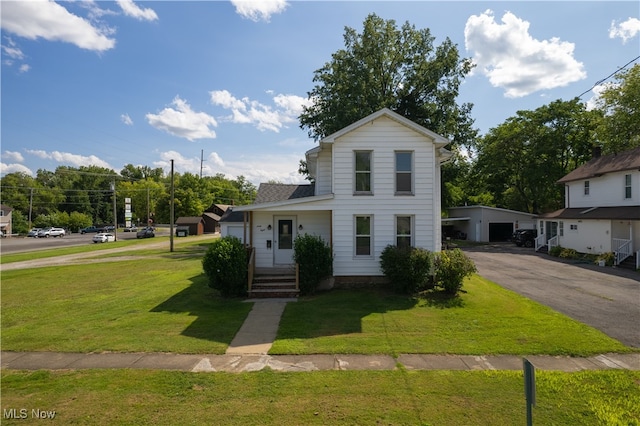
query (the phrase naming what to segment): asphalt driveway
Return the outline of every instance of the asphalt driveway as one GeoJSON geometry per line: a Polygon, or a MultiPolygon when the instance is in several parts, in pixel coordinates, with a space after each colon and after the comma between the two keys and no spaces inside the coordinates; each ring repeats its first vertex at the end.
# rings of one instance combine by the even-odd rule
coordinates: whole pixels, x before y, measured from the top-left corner
{"type": "Polygon", "coordinates": [[[474,261],[480,275],[504,287],[552,308],[568,316],[595,328],[631,347],[640,348],[640,273],[632,271],[586,264],[563,262],[544,254],[535,253],[533,249],[519,248],[509,242],[476,247],[464,248],[465,253],[474,261]]]}

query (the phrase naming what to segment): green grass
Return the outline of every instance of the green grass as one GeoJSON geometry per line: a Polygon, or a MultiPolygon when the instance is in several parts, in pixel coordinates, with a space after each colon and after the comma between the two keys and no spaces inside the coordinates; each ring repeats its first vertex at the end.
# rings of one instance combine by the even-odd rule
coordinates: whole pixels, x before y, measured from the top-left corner
{"type": "Polygon", "coordinates": [[[7,271],[2,273],[2,349],[18,351],[48,351],[81,352],[115,351],[124,352],[150,351],[193,353],[224,353],[252,306],[239,300],[223,300],[208,286],[202,270],[200,244],[191,244],[172,254],[140,260],[7,271]]]}
{"type": "Polygon", "coordinates": [[[542,305],[518,295],[476,275],[466,281],[464,287],[466,292],[453,299],[442,297],[438,294],[419,299],[373,290],[346,290],[329,292],[288,304],[281,320],[277,338],[271,350],[275,354],[346,353],[377,354],[426,353],[476,354],[540,354],[586,356],[608,352],[630,352],[630,348],[598,331],[542,305]]]}
{"type": "MultiPolygon", "coordinates": [[[[51,372],[2,371],[2,408],[35,409],[56,411],[55,423],[97,425],[130,424],[174,425],[179,424],[254,425],[398,424],[415,425],[503,425],[525,424],[525,405],[522,372],[468,371],[330,371],[306,373],[279,373],[268,371],[241,374],[219,373],[195,373],[130,370],[86,370],[51,372]]],[[[537,403],[533,410],[534,425],[640,425],[640,372],[610,370],[573,373],[537,372],[537,403]]],[[[23,420],[5,420],[3,424],[29,424],[23,420]]]]}

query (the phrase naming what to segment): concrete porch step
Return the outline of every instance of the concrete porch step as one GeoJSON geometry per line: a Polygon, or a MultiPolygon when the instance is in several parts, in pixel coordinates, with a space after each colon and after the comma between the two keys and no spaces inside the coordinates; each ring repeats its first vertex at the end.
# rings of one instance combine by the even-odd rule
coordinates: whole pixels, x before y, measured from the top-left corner
{"type": "Polygon", "coordinates": [[[292,288],[283,287],[281,288],[258,288],[252,287],[252,289],[249,293],[249,298],[297,298],[299,295],[299,290],[295,290],[295,286],[292,288]]]}

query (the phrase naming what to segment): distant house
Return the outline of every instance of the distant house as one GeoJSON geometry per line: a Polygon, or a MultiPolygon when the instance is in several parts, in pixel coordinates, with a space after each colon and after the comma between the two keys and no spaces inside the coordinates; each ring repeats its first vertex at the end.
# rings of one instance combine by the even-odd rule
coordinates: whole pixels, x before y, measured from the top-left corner
{"type": "Polygon", "coordinates": [[[536,249],[557,246],[574,249],[579,252],[599,254],[613,251],[616,255],[616,264],[623,262],[626,258],[633,257],[637,259],[640,248],[640,147],[625,152],[603,156],[596,154],[593,159],[561,178],[558,183],[565,186],[565,208],[538,216],[539,235],[536,244],[536,249]]]}
{"type": "Polygon", "coordinates": [[[204,233],[211,233],[220,232],[220,222],[221,218],[230,206],[222,204],[213,204],[207,209],[206,209],[202,216],[204,223],[204,233]]]}
{"type": "Polygon", "coordinates": [[[12,213],[13,209],[5,205],[0,205],[0,229],[4,236],[11,236],[13,232],[12,225],[12,213]]]}
{"type": "Polygon", "coordinates": [[[449,217],[442,219],[444,236],[454,238],[462,236],[471,241],[484,242],[497,242],[509,240],[517,229],[536,229],[536,216],[530,213],[500,208],[476,205],[472,206],[453,207],[448,209],[449,217]]]}
{"type": "Polygon", "coordinates": [[[310,234],[319,236],[331,246],[334,254],[333,268],[336,282],[352,280],[358,277],[382,277],[379,261],[380,254],[387,245],[414,246],[438,252],[441,248],[441,236],[440,166],[452,156],[444,147],[448,140],[388,109],[382,109],[322,139],[318,146],[306,152],[308,169],[315,183],[306,185],[260,184],[254,204],[234,207],[222,220],[222,235],[240,234],[250,246],[255,248],[256,268],[271,268],[293,264],[293,242],[299,234],[310,234]]]}
{"type": "Polygon", "coordinates": [[[199,216],[197,217],[179,217],[175,223],[177,230],[188,230],[188,235],[202,235],[204,232],[204,219],[199,216]]]}

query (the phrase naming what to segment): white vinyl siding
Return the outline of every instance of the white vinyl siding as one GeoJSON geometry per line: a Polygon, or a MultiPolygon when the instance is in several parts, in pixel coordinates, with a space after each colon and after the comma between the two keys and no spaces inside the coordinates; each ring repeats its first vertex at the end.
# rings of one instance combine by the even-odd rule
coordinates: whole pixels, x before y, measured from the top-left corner
{"type": "Polygon", "coordinates": [[[640,205],[640,191],[632,189],[640,186],[640,171],[634,170],[630,171],[607,173],[601,176],[589,179],[589,196],[584,196],[584,180],[566,183],[566,207],[573,208],[610,207],[640,205]],[[627,183],[630,183],[629,190],[630,193],[627,192],[627,183]],[[631,197],[626,198],[627,194],[631,197]]]}
{"type": "Polygon", "coordinates": [[[316,195],[324,195],[332,193],[332,176],[331,171],[332,163],[331,148],[330,146],[320,151],[317,160],[317,174],[315,182],[316,188],[316,195]]]}
{"type": "Polygon", "coordinates": [[[389,118],[382,117],[338,138],[332,146],[334,170],[333,242],[334,252],[334,275],[342,276],[382,275],[379,264],[380,253],[388,245],[396,245],[396,216],[412,216],[412,245],[434,251],[439,251],[441,247],[440,212],[439,193],[440,169],[432,141],[389,118]],[[413,152],[413,167],[414,197],[405,197],[399,204],[395,189],[395,152],[413,152]],[[372,151],[372,186],[375,195],[366,197],[354,195],[354,151],[372,151]],[[354,216],[372,215],[372,226],[373,238],[370,257],[355,256],[355,225],[354,216]]]}

